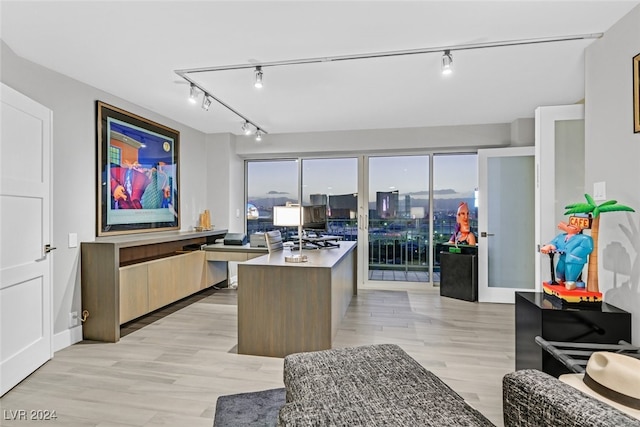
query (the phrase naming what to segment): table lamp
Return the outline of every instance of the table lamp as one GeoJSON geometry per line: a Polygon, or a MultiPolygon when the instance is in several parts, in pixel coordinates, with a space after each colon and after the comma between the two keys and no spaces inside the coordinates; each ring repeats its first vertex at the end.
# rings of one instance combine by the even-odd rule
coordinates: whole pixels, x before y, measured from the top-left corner
{"type": "Polygon", "coordinates": [[[298,226],[299,248],[299,253],[295,255],[285,256],[285,262],[307,262],[307,256],[302,254],[302,210],[300,205],[288,205],[286,206],[275,206],[273,209],[273,222],[274,226],[285,226],[289,227],[294,226],[298,226]]]}

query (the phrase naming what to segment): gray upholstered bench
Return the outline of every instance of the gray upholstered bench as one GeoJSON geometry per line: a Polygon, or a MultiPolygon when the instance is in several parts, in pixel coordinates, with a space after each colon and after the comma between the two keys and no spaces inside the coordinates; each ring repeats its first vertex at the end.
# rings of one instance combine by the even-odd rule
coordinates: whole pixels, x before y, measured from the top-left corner
{"type": "Polygon", "coordinates": [[[596,427],[640,427],[640,421],[630,417],[617,409],[587,395],[554,377],[540,371],[529,369],[506,374],[503,379],[503,401],[504,423],[506,427],[529,427],[546,426],[561,427],[565,426],[596,427]]]}
{"type": "Polygon", "coordinates": [[[286,389],[286,403],[279,412],[279,426],[337,425],[346,426],[364,425],[369,426],[383,425],[388,426],[493,426],[484,416],[464,402],[462,398],[436,376],[425,369],[397,345],[384,344],[314,352],[293,354],[284,358],[284,381],[286,389]]]}

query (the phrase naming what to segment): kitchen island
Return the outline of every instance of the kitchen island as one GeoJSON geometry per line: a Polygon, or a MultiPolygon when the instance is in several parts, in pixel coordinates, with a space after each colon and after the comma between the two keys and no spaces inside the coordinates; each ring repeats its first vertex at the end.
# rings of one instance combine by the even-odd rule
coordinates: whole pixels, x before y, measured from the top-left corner
{"type": "Polygon", "coordinates": [[[238,263],[238,353],[274,357],[283,357],[291,353],[330,349],[340,323],[346,312],[352,297],[357,292],[356,273],[356,242],[342,241],[338,247],[302,251],[308,258],[307,262],[297,263],[285,262],[285,256],[291,255],[288,249],[238,263]]]}

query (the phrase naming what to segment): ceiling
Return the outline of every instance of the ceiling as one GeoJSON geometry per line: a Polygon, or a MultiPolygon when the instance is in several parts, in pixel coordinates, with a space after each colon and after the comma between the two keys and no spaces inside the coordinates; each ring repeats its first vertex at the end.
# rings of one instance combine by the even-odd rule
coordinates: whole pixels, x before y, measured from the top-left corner
{"type": "MultiPolygon", "coordinates": [[[[409,50],[606,32],[618,20],[637,5],[640,1],[410,1],[255,1],[49,1],[4,1],[0,1],[0,37],[17,55],[206,133],[241,133],[242,118],[214,102],[208,112],[188,102],[189,85],[175,70],[409,50]]],[[[454,73],[444,77],[439,70],[442,52],[264,68],[264,88],[254,89],[254,68],[187,74],[194,82],[270,133],[282,133],[434,126],[491,123],[509,123],[518,118],[532,117],[536,106],[576,103],[584,98],[584,50],[594,39],[453,51],[454,73]]]]}

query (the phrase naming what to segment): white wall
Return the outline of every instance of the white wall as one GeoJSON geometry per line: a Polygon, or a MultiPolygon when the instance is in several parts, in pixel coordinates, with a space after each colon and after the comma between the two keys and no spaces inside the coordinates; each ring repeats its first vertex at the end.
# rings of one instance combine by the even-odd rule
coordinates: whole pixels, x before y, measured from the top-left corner
{"type": "Polygon", "coordinates": [[[637,6],[605,33],[604,37],[596,41],[587,48],[585,63],[585,135],[586,139],[585,156],[585,191],[593,195],[593,183],[606,181],[606,200],[616,199],[620,203],[634,208],[637,213],[606,213],[601,217],[598,254],[599,260],[599,285],[605,301],[632,313],[633,344],[640,345],[640,133],[634,134],[632,116],[632,57],[640,53],[640,6],[637,6]]]}
{"type": "Polygon", "coordinates": [[[208,199],[211,205],[212,223],[219,229],[227,229],[231,232],[244,232],[244,162],[235,155],[235,149],[236,137],[231,134],[214,134],[207,136],[207,162],[209,175],[208,180],[208,199]]]}
{"type": "Polygon", "coordinates": [[[535,146],[535,118],[522,118],[518,119],[511,123],[511,146],[535,146]]]}
{"type": "Polygon", "coordinates": [[[181,228],[187,230],[196,225],[199,213],[207,208],[207,164],[205,135],[171,120],[92,87],[18,57],[4,42],[0,40],[1,56],[0,81],[53,110],[53,229],[52,245],[58,248],[52,255],[53,282],[54,349],[60,349],[78,340],[79,328],[75,328],[72,334],[68,324],[69,312],[81,312],[80,277],[80,249],[67,247],[69,233],[77,233],[79,241],[94,241],[96,234],[96,178],[97,164],[95,100],[100,100],[168,126],[180,131],[181,141],[180,154],[181,228]]]}
{"type": "Polygon", "coordinates": [[[253,137],[240,136],[236,138],[236,153],[241,157],[246,158],[282,156],[286,155],[307,156],[322,154],[363,153],[398,153],[403,151],[428,150],[439,150],[446,151],[507,146],[511,144],[511,124],[482,124],[480,125],[452,126],[442,126],[438,127],[342,131],[303,133],[277,134],[264,135],[262,142],[256,143],[253,137]]]}

